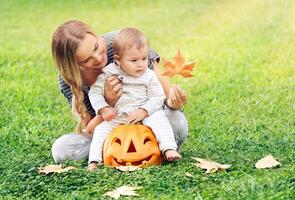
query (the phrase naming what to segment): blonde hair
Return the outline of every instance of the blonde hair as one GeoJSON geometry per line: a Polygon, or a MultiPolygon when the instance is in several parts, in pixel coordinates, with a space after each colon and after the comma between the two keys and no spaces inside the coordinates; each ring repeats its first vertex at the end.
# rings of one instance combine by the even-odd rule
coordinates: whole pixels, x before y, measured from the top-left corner
{"type": "Polygon", "coordinates": [[[129,27],[122,29],[115,37],[113,43],[114,55],[116,55],[121,56],[124,51],[134,46],[139,49],[147,45],[148,45],[148,40],[146,36],[139,30],[135,28],[129,27]]]}
{"type": "Polygon", "coordinates": [[[59,26],[54,33],[52,37],[52,55],[57,69],[59,73],[65,82],[69,85],[73,95],[72,102],[72,111],[75,116],[78,116],[78,123],[76,127],[76,131],[80,133],[82,132],[82,126],[81,122],[83,118],[85,118],[87,113],[86,108],[83,101],[84,99],[84,95],[82,89],[82,85],[83,83],[79,66],[77,61],[75,57],[75,52],[77,49],[79,44],[85,37],[87,33],[91,34],[95,36],[94,32],[91,29],[88,25],[80,21],[70,20],[59,26]]]}

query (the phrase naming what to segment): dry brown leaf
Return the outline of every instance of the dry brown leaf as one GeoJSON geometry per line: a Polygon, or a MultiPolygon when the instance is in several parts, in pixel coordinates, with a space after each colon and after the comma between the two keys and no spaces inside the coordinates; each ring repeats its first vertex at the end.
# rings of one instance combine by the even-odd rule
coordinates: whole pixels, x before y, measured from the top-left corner
{"type": "Polygon", "coordinates": [[[188,177],[193,177],[193,175],[187,172],[184,174],[188,177]]]}
{"type": "Polygon", "coordinates": [[[115,168],[121,171],[135,171],[143,169],[142,168],[135,166],[129,165],[131,166],[116,166],[115,168]]]}
{"type": "Polygon", "coordinates": [[[167,76],[171,77],[176,75],[180,75],[184,77],[185,78],[192,77],[193,75],[191,73],[195,64],[195,62],[185,64],[185,57],[184,57],[179,49],[177,53],[172,60],[172,61],[167,60],[164,58],[160,58],[162,59],[164,63],[163,65],[165,69],[165,70],[162,74],[163,76],[167,76]]]}
{"type": "Polygon", "coordinates": [[[281,163],[276,160],[275,159],[272,155],[269,155],[257,161],[257,164],[256,162],[255,166],[257,169],[270,168],[275,167],[279,165],[281,165],[281,163]]]}
{"type": "Polygon", "coordinates": [[[206,172],[204,173],[211,173],[215,172],[219,170],[224,170],[230,168],[231,165],[224,164],[220,164],[213,161],[209,161],[201,158],[191,157],[193,159],[199,162],[200,163],[195,163],[194,165],[202,169],[206,169],[206,172]]]}
{"type": "Polygon", "coordinates": [[[61,164],[59,165],[48,165],[44,167],[39,167],[38,170],[39,173],[44,173],[46,175],[50,173],[60,173],[71,170],[76,169],[77,168],[70,166],[63,169],[62,170],[61,164]]]}
{"type": "Polygon", "coordinates": [[[122,186],[112,191],[106,193],[103,195],[107,196],[117,199],[122,195],[123,196],[139,196],[134,190],[140,189],[142,187],[134,187],[126,186],[122,186]]]}

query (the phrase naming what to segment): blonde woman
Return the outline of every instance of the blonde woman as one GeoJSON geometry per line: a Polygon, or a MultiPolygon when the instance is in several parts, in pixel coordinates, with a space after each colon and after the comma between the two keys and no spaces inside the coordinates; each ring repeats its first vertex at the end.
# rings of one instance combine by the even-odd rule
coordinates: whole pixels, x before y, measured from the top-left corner
{"type": "MultiPolygon", "coordinates": [[[[113,56],[113,49],[112,44],[117,32],[110,32],[98,37],[88,25],[80,21],[71,20],[66,22],[58,27],[53,35],[52,42],[52,53],[55,64],[59,73],[59,84],[61,91],[67,99],[72,108],[73,113],[80,118],[77,125],[76,132],[63,135],[55,141],[52,147],[52,154],[56,164],[66,160],[76,160],[87,159],[91,142],[93,130],[97,125],[103,121],[101,116],[95,112],[91,105],[88,97],[88,93],[91,85],[95,83],[98,75],[102,73],[101,69],[114,61],[113,56]],[[82,132],[83,127],[86,131],[82,132]]],[[[150,49],[148,50],[148,68],[154,69],[163,87],[166,97],[165,103],[166,105],[164,109],[173,129],[174,135],[179,151],[181,146],[187,138],[188,132],[188,126],[186,118],[179,110],[186,102],[186,96],[182,89],[176,85],[171,86],[167,78],[160,76],[154,65],[157,65],[160,59],[159,55],[150,49]]],[[[122,94],[122,84],[118,78],[113,76],[106,80],[104,89],[105,99],[109,105],[115,105],[122,94]]]]}

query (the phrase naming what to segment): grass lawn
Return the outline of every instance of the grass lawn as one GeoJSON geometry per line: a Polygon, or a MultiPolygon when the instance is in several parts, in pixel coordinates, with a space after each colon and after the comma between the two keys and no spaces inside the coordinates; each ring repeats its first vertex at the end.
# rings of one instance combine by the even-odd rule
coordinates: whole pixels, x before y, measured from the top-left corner
{"type": "Polygon", "coordinates": [[[101,199],[103,194],[122,185],[141,186],[139,199],[295,199],[295,22],[295,0],[222,0],[140,1],[79,1],[19,1],[1,1],[0,14],[0,187],[0,199],[101,199]],[[182,150],[183,159],[175,163],[145,169],[137,172],[123,173],[113,169],[103,168],[95,173],[89,173],[86,169],[86,161],[68,161],[65,165],[73,165],[79,169],[61,174],[41,175],[37,173],[37,167],[54,163],[51,154],[51,146],[56,138],[73,130],[75,124],[66,101],[59,91],[57,83],[57,74],[52,61],[50,45],[52,34],[56,27],[68,19],[78,19],[89,23],[98,34],[128,26],[136,26],[148,35],[151,47],[167,58],[172,58],[179,47],[189,60],[198,60],[193,79],[176,80],[188,93],[189,101],[184,110],[189,122],[189,138],[182,150]],[[232,165],[229,171],[206,175],[192,164],[191,156],[214,160],[218,162],[232,165]],[[261,170],[254,169],[255,161],[271,153],[282,164],[281,168],[261,170]],[[185,172],[192,173],[192,178],[185,176],[185,172]]]}

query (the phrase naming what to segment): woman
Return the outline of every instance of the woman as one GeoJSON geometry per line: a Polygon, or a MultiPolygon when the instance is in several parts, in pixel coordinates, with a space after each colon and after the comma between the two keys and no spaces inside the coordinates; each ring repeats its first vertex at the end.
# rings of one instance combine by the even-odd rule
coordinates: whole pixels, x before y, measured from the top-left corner
{"type": "MultiPolygon", "coordinates": [[[[79,123],[77,124],[76,133],[67,134],[62,136],[55,141],[52,147],[52,154],[55,162],[59,163],[67,159],[74,160],[87,159],[91,142],[91,135],[96,125],[103,121],[101,116],[96,114],[89,101],[88,94],[90,86],[96,81],[97,76],[101,73],[101,69],[113,61],[113,51],[112,42],[117,32],[110,32],[100,36],[96,36],[89,26],[82,22],[73,20],[66,22],[57,28],[52,39],[52,54],[59,74],[59,83],[61,91],[68,100],[72,108],[73,113],[79,118],[79,123]],[[81,127],[84,127],[86,131],[82,132],[81,127]]],[[[159,55],[150,49],[148,58],[149,64],[149,68],[154,69],[164,89],[166,96],[166,105],[164,109],[171,124],[178,147],[178,152],[186,139],[188,134],[188,125],[185,117],[182,112],[178,111],[186,102],[186,96],[179,86],[171,86],[168,79],[160,75],[157,67],[153,65],[157,65],[160,59],[159,55]]],[[[119,79],[114,76],[107,78],[105,85],[105,98],[109,105],[114,106],[122,94],[122,85],[119,79]]]]}

